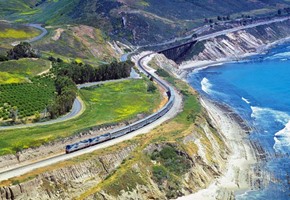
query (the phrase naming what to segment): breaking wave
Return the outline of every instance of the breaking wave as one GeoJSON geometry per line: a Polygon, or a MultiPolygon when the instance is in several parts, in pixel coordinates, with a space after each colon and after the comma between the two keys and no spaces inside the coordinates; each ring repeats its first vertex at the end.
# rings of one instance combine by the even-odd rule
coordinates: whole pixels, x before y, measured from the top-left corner
{"type": "Polygon", "coordinates": [[[212,87],[212,85],[207,78],[203,78],[201,82],[201,88],[205,93],[210,94],[214,91],[211,89],[212,87]]]}

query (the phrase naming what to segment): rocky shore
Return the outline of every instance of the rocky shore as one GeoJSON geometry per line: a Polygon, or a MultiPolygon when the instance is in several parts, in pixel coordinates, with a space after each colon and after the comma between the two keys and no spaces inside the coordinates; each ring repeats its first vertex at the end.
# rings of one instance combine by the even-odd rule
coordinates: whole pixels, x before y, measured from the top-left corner
{"type": "Polygon", "coordinates": [[[223,105],[213,102],[209,100],[202,96],[201,101],[203,106],[207,111],[211,119],[219,131],[221,133],[222,133],[231,151],[231,153],[228,159],[227,165],[226,169],[221,176],[214,181],[208,188],[201,190],[196,193],[186,196],[177,199],[179,200],[202,199],[234,199],[234,194],[243,191],[251,189],[252,187],[251,181],[255,175],[255,173],[252,169],[251,166],[257,162],[255,151],[256,151],[247,137],[247,133],[248,133],[250,129],[242,119],[238,115],[233,112],[227,107],[223,105]]]}

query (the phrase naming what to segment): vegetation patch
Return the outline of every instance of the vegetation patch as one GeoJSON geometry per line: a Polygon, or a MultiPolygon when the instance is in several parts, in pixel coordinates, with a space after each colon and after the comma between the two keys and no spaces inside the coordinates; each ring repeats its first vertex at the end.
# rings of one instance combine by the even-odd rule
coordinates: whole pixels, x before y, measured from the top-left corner
{"type": "Polygon", "coordinates": [[[167,145],[163,147],[161,151],[154,151],[151,156],[151,159],[156,161],[162,165],[172,173],[178,175],[182,175],[187,172],[187,170],[191,167],[191,163],[189,159],[187,159],[186,155],[180,151],[179,151],[172,146],[168,145],[167,145]]]}
{"type": "Polygon", "coordinates": [[[35,147],[56,139],[63,138],[75,134],[84,129],[103,124],[111,124],[126,120],[129,120],[135,117],[140,113],[152,113],[153,109],[157,107],[161,100],[161,96],[158,92],[152,93],[147,92],[146,80],[127,80],[122,82],[112,83],[108,83],[98,87],[85,89],[80,90],[80,94],[85,104],[86,109],[82,115],[77,118],[64,122],[51,125],[47,125],[39,127],[35,127],[11,130],[0,131],[0,155],[2,155],[15,152],[17,148],[20,149],[31,147],[35,147]],[[118,112],[118,109],[123,111],[127,112],[118,112]],[[131,110],[132,106],[135,109],[131,110]]]}
{"type": "Polygon", "coordinates": [[[157,74],[162,77],[170,77],[170,74],[168,72],[161,68],[159,68],[156,70],[156,74],[157,74]]]}
{"type": "Polygon", "coordinates": [[[0,84],[5,84],[18,83],[22,83],[27,82],[27,79],[24,77],[20,75],[16,74],[8,73],[9,72],[4,72],[0,71],[0,84]]]}
{"type": "Polygon", "coordinates": [[[115,177],[114,178],[115,181],[110,183],[111,184],[106,184],[106,185],[103,189],[109,194],[115,196],[115,197],[119,195],[119,194],[122,190],[126,192],[131,191],[136,188],[137,185],[145,185],[145,181],[139,176],[141,175],[131,169],[125,171],[121,174],[119,174],[115,177]]]}
{"type": "Polygon", "coordinates": [[[39,36],[39,30],[27,27],[21,26],[12,26],[8,24],[4,23],[0,23],[0,39],[26,39],[36,37],[38,34],[39,36]]]}
{"type": "Polygon", "coordinates": [[[46,60],[39,58],[40,59],[22,58],[24,59],[6,61],[4,62],[0,62],[0,71],[3,72],[7,72],[11,73],[16,74],[27,76],[35,76],[39,74],[44,71],[48,70],[50,67],[50,62],[46,60]]]}
{"type": "Polygon", "coordinates": [[[33,115],[37,112],[42,112],[46,108],[50,101],[52,101],[55,95],[55,89],[53,81],[49,79],[45,78],[35,78],[32,83],[17,83],[0,85],[0,119],[5,120],[10,118],[15,122],[17,118],[21,119],[25,117],[33,115]]]}

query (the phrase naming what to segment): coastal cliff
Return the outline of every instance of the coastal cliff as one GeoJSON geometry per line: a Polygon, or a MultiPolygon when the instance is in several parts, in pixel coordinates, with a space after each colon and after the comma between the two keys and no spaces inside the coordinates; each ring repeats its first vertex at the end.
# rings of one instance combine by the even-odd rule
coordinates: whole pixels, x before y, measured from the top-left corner
{"type": "Polygon", "coordinates": [[[266,25],[262,25],[255,27],[237,31],[229,33],[213,38],[198,42],[191,50],[187,50],[188,53],[182,58],[182,61],[177,61],[181,63],[179,68],[184,69],[201,66],[205,66],[209,64],[215,64],[216,62],[220,62],[233,60],[235,61],[254,54],[261,53],[268,49],[271,46],[277,43],[282,42],[288,39],[290,35],[290,19],[282,22],[277,22],[266,25]]]}
{"type": "Polygon", "coordinates": [[[171,133],[179,135],[179,142],[165,140],[152,143],[145,146],[141,144],[141,140],[137,140],[133,144],[111,150],[111,153],[100,154],[86,158],[82,157],[74,160],[63,163],[51,168],[40,170],[29,175],[22,177],[23,180],[14,180],[9,184],[0,188],[0,200],[13,199],[32,199],[36,197],[39,199],[70,199],[81,196],[87,199],[163,199],[174,198],[195,192],[209,185],[216,177],[220,176],[225,169],[226,160],[230,151],[225,144],[222,136],[213,128],[208,119],[199,116],[196,120],[195,124],[183,134],[177,133],[171,133]],[[93,191],[97,190],[88,196],[84,195],[88,191],[93,191]],[[137,147],[142,145],[142,148],[137,147]],[[167,157],[167,154],[172,157],[167,157]]]}

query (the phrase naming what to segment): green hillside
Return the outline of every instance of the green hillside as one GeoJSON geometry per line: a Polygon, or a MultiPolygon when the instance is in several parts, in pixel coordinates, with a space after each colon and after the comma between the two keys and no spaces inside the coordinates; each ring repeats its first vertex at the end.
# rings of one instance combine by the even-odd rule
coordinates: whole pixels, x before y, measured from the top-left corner
{"type": "Polygon", "coordinates": [[[0,0],[0,16],[7,19],[22,22],[37,22],[44,23],[48,25],[65,24],[83,24],[96,27],[104,31],[113,38],[124,39],[128,40],[133,43],[138,43],[155,42],[165,38],[170,38],[175,35],[181,34],[184,30],[192,28],[201,24],[205,18],[211,18],[216,19],[217,16],[235,15],[236,16],[243,14],[249,15],[264,14],[276,14],[278,9],[282,9],[290,6],[289,0],[257,0],[253,1],[245,0],[177,0],[134,0],[97,0],[93,1],[89,0],[24,0],[26,1],[14,0],[10,1],[6,0],[0,0]]]}

